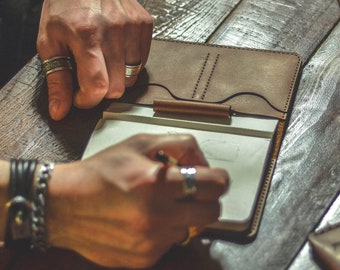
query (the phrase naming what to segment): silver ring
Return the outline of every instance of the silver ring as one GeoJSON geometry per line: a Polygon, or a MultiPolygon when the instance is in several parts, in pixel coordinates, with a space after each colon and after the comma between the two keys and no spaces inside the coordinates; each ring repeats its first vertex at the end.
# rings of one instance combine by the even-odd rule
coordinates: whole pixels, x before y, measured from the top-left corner
{"type": "Polygon", "coordinates": [[[125,65],[125,76],[126,78],[137,77],[142,68],[142,63],[138,64],[140,65],[125,65]]]}
{"type": "Polygon", "coordinates": [[[64,70],[72,70],[72,66],[70,57],[66,56],[56,56],[42,61],[42,67],[43,71],[45,74],[45,76],[54,72],[64,70]]]}
{"type": "Polygon", "coordinates": [[[192,196],[196,193],[197,189],[196,184],[196,178],[195,180],[196,174],[196,169],[193,167],[182,167],[180,170],[180,172],[184,178],[183,185],[183,192],[185,196],[192,196]]]}

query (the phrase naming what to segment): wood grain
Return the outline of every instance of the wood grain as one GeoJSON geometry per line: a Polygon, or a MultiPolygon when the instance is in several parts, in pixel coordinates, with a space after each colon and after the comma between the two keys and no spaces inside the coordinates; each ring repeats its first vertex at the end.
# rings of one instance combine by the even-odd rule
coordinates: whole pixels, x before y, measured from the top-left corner
{"type": "MultiPolygon", "coordinates": [[[[305,65],[290,124],[280,154],[267,201],[259,233],[255,241],[244,245],[222,240],[216,240],[209,243],[197,241],[187,248],[175,248],[162,259],[154,269],[283,269],[287,267],[304,244],[308,233],[313,230],[327,209],[339,189],[340,131],[340,102],[339,61],[340,27],[338,22],[340,17],[339,4],[334,0],[315,1],[301,0],[293,1],[289,0],[263,1],[248,0],[238,1],[209,0],[205,1],[152,0],[142,2],[155,19],[155,29],[154,36],[161,38],[215,43],[234,46],[281,50],[298,52],[303,58],[305,65]]],[[[0,158],[20,157],[27,158],[38,157],[42,160],[69,161],[80,158],[89,136],[107,103],[103,102],[96,109],[86,111],[74,109],[66,119],[60,122],[51,121],[47,112],[47,90],[38,59],[34,57],[0,92],[0,158]]],[[[15,269],[100,269],[73,253],[57,249],[53,249],[45,255],[38,253],[29,253],[17,263],[15,269]]],[[[8,254],[4,250],[0,250],[0,263],[8,254]]]]}
{"type": "MultiPolygon", "coordinates": [[[[301,250],[290,266],[288,270],[317,270],[324,267],[320,261],[313,259],[313,253],[309,244],[310,243],[306,243],[301,250]]],[[[317,231],[323,230],[340,223],[340,193],[332,204],[330,208],[325,215],[318,226],[316,230],[317,231]]]]}
{"type": "Polygon", "coordinates": [[[230,1],[212,0],[208,1],[194,0],[155,1],[149,0],[151,1],[144,1],[144,6],[150,13],[153,16],[155,24],[153,36],[162,39],[171,39],[195,42],[205,42],[213,33],[217,28],[226,18],[233,9],[241,0],[228,0],[230,1]]]}
{"type": "Polygon", "coordinates": [[[256,240],[250,245],[245,246],[219,241],[211,248],[212,255],[221,261],[224,269],[236,269],[240,266],[244,269],[273,269],[285,269],[291,262],[286,258],[293,258],[305,242],[307,234],[312,231],[340,189],[340,136],[340,77],[340,52],[337,48],[340,40],[340,25],[338,25],[304,69],[290,122],[280,153],[271,186],[258,236],[256,240]]]}
{"type": "Polygon", "coordinates": [[[210,39],[209,43],[242,47],[247,47],[263,49],[268,49],[297,52],[302,58],[305,61],[312,55],[314,51],[332,29],[339,19],[340,15],[339,3],[335,0],[316,1],[302,0],[293,1],[281,0],[266,0],[262,1],[252,0],[244,0],[233,13],[215,33],[210,39]]]}

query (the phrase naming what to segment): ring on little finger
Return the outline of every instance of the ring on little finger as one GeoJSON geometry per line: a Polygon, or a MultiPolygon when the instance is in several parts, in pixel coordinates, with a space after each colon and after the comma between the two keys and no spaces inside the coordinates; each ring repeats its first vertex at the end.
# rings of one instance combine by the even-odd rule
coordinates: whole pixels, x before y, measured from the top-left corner
{"type": "Polygon", "coordinates": [[[197,191],[196,182],[196,169],[193,167],[183,167],[179,170],[182,175],[184,179],[183,184],[183,192],[185,196],[186,197],[190,197],[194,196],[197,191]]]}
{"type": "Polygon", "coordinates": [[[72,70],[72,67],[71,58],[67,56],[56,56],[42,61],[42,69],[45,75],[46,76],[54,72],[64,70],[72,70]]]}
{"type": "Polygon", "coordinates": [[[179,245],[184,246],[188,245],[190,243],[191,239],[198,235],[198,230],[196,226],[189,226],[187,229],[187,235],[186,239],[185,239],[179,243],[179,245]]]}
{"type": "Polygon", "coordinates": [[[125,65],[125,77],[128,78],[137,77],[140,72],[142,68],[142,63],[138,64],[140,65],[125,65]]]}

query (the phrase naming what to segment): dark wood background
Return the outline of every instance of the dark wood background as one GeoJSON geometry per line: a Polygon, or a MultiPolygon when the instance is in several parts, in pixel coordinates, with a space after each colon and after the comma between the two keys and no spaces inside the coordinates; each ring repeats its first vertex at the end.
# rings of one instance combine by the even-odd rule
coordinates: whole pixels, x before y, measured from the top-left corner
{"type": "MultiPolygon", "coordinates": [[[[340,180],[340,23],[340,6],[337,0],[312,1],[308,0],[264,0],[260,1],[252,0],[174,0],[170,1],[154,0],[146,0],[141,2],[155,19],[154,37],[165,39],[179,40],[254,48],[297,52],[303,58],[303,71],[290,122],[280,153],[257,238],[252,243],[240,244],[222,240],[213,240],[208,244],[203,244],[198,240],[185,249],[175,248],[167,254],[153,269],[319,269],[318,265],[314,263],[307,241],[307,235],[318,227],[340,221],[339,200],[340,180]]],[[[0,158],[7,159],[14,157],[32,158],[37,157],[43,160],[68,161],[79,159],[94,126],[107,104],[105,101],[96,109],[85,111],[74,109],[66,119],[60,122],[52,122],[48,116],[46,86],[37,57],[33,57],[31,61],[0,90],[0,158]]],[[[15,264],[14,269],[102,269],[89,263],[75,254],[64,250],[52,249],[47,254],[31,253],[25,256],[15,264]]],[[[8,251],[0,250],[0,269],[11,257],[8,251]]]]}

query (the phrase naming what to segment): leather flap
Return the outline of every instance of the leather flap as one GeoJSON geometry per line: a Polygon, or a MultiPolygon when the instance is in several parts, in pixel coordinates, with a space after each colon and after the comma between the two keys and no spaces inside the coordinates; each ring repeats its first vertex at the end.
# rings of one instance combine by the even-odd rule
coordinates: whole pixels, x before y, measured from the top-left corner
{"type": "Polygon", "coordinates": [[[225,104],[232,107],[234,112],[274,117],[285,120],[290,106],[301,63],[300,57],[294,53],[278,52],[202,44],[154,40],[153,39],[149,59],[145,69],[141,73],[135,86],[127,90],[123,100],[129,102],[152,105],[154,99],[170,100],[174,99],[183,100],[189,100],[225,104]]]}

